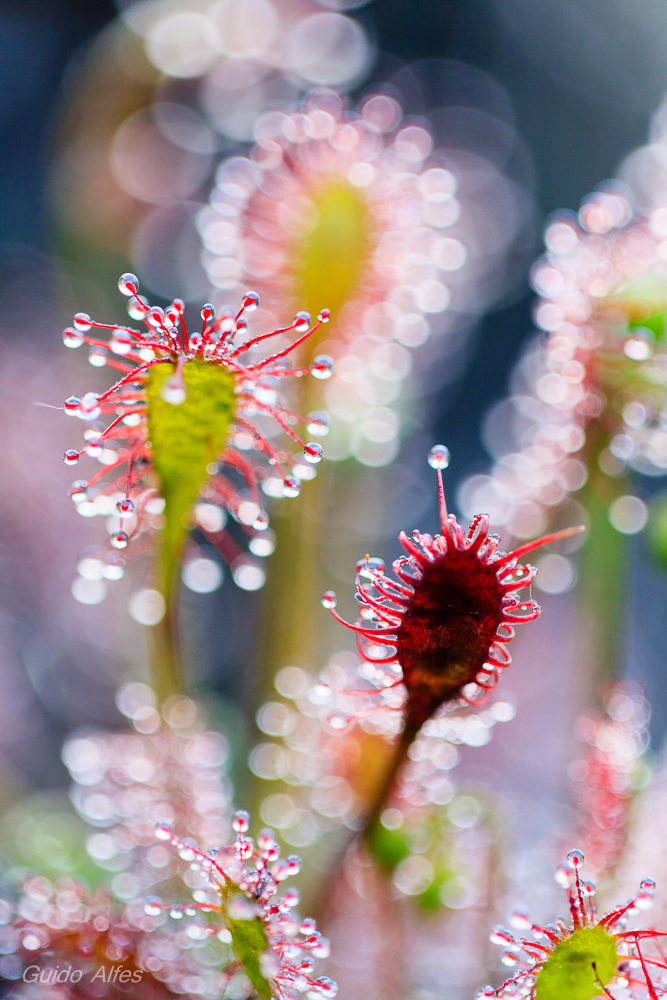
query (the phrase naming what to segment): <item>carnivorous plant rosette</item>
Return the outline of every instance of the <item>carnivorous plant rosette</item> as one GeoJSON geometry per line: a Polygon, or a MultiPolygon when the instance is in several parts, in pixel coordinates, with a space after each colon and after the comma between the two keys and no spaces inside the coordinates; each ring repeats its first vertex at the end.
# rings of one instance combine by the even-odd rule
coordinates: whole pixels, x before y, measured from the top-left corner
{"type": "Polygon", "coordinates": [[[96,989],[110,996],[122,995],[132,982],[132,993],[140,998],[182,996],[212,1000],[223,995],[236,974],[249,981],[243,995],[268,1000],[296,1000],[299,996],[335,998],[338,985],[327,976],[313,977],[316,961],[328,957],[331,944],[317,931],[314,919],[301,919],[295,911],[299,901],[298,889],[290,888],[278,897],[280,883],[299,873],[301,862],[295,855],[279,861],[280,850],[270,830],[260,832],[257,847],[248,835],[249,815],[239,810],[231,820],[237,837],[231,845],[202,852],[189,839],[179,840],[165,821],[154,829],[160,842],[169,841],[190,868],[184,876],[193,894],[189,902],[164,904],[158,897],[118,903],[107,889],[91,890],[82,883],[64,877],[53,883],[42,877],[27,878],[18,901],[0,900],[4,921],[13,933],[5,935],[6,977],[36,985],[39,996],[56,984],[66,997],[86,996],[96,989]],[[185,917],[185,925],[173,926],[185,917]]]}
{"type": "Polygon", "coordinates": [[[489,516],[481,513],[473,519],[467,535],[447,509],[442,481],[442,469],[449,464],[449,451],[439,444],[430,451],[429,464],[437,470],[441,534],[434,536],[416,531],[409,537],[402,531],[399,538],[408,555],[394,562],[395,580],[386,575],[382,561],[366,558],[357,565],[356,596],[362,616],[355,625],[342,620],[335,610],[336,594],[327,591],[322,602],[342,624],[357,633],[359,654],[364,662],[363,679],[372,685],[358,692],[362,716],[383,703],[387,693],[395,689],[399,695],[394,706],[404,717],[396,767],[426,720],[442,705],[468,706],[481,703],[498,684],[501,672],[512,662],[506,646],[515,636],[515,624],[535,620],[542,610],[533,599],[522,600],[517,592],[530,585],[537,572],[535,566],[520,566],[519,558],[538,547],[582,531],[580,527],[569,528],[528,543],[508,553],[498,551],[499,535],[489,535],[489,516]]]}
{"type": "MultiPolygon", "coordinates": [[[[110,546],[117,551],[162,527],[162,589],[168,607],[175,569],[187,531],[190,507],[201,493],[211,503],[225,508],[255,533],[268,529],[268,515],[262,510],[257,483],[262,468],[243,454],[249,449],[262,453],[282,478],[285,496],[297,496],[301,485],[293,469],[293,457],[271,443],[252,419],[269,416],[303,451],[303,462],[315,466],[322,458],[321,444],[304,442],[293,427],[301,421],[315,434],[326,432],[326,418],[319,413],[303,419],[283,408],[278,399],[282,379],[309,374],[326,379],[332,372],[331,358],[319,356],[309,365],[289,368],[284,359],[329,320],[329,310],[322,310],[313,326],[307,313],[301,311],[287,327],[247,339],[245,315],[255,310],[260,300],[255,292],[247,292],[236,315],[224,310],[216,319],[212,305],[202,307],[202,330],[187,332],[184,301],[175,299],[167,309],[151,305],[138,292],[138,279],[128,272],[119,279],[119,290],[129,298],[129,315],[143,322],[144,329],[97,322],[80,312],[62,336],[67,347],[90,345],[93,364],[104,364],[121,372],[123,376],[105,392],[67,398],[64,411],[87,422],[84,448],[65,452],[64,463],[75,466],[84,455],[99,459],[104,466],[85,481],[75,481],[69,493],[74,501],[108,513],[108,497],[122,490],[114,509],[125,524],[110,534],[110,546]],[[221,469],[225,466],[240,473],[247,485],[253,516],[242,515],[243,496],[221,469]],[[271,337],[282,338],[292,333],[299,334],[291,345],[281,339],[277,350],[265,355],[259,345],[271,337]],[[91,331],[110,331],[109,341],[99,340],[91,331]],[[106,427],[97,421],[106,416],[113,417],[106,427]]],[[[122,575],[112,557],[110,577],[122,575]]],[[[206,534],[206,522],[198,522],[206,534]]]]}
{"type": "Polygon", "coordinates": [[[644,878],[634,898],[599,917],[593,901],[596,890],[594,882],[581,878],[580,870],[585,858],[581,851],[573,849],[556,872],[556,880],[566,890],[570,914],[569,923],[560,918],[545,926],[534,924],[525,912],[514,912],[511,921],[514,927],[532,935],[524,938],[499,925],[491,933],[491,942],[504,948],[502,963],[517,970],[501,987],[485,986],[477,994],[476,1000],[491,1000],[494,996],[506,1000],[589,1000],[594,996],[603,996],[613,1000],[656,1000],[665,995],[667,965],[661,940],[667,933],[653,929],[627,929],[629,919],[652,906],[655,884],[652,878],[644,878]]]}
{"type": "Polygon", "coordinates": [[[198,223],[205,250],[203,256],[212,286],[227,293],[247,281],[258,288],[264,304],[277,315],[318,300],[324,286],[333,317],[325,348],[337,358],[337,371],[327,389],[327,405],[335,413],[334,430],[336,458],[352,453],[363,462],[374,466],[387,464],[396,454],[398,419],[391,408],[411,367],[410,349],[424,344],[429,335],[429,319],[447,308],[451,295],[448,282],[466,263],[467,251],[457,232],[450,232],[463,210],[456,194],[457,179],[433,153],[433,138],[424,123],[401,125],[402,109],[394,98],[378,92],[367,96],[357,113],[346,108],[339,94],[320,89],[290,112],[267,112],[257,124],[257,141],[249,158],[235,156],[221,163],[210,206],[199,214],[198,223]]]}
{"type": "Polygon", "coordinates": [[[489,535],[489,515],[478,514],[466,534],[446,507],[441,471],[449,462],[449,451],[440,444],[432,449],[428,461],[438,472],[441,533],[434,536],[416,531],[409,537],[402,531],[399,538],[408,555],[393,563],[397,581],[386,576],[382,561],[367,559],[358,564],[357,600],[361,607],[361,621],[355,625],[344,621],[335,611],[336,597],[332,591],[325,594],[322,602],[342,624],[358,633],[358,650],[365,662],[380,667],[400,668],[401,677],[382,684],[380,688],[404,686],[406,693],[406,728],[414,735],[441,704],[454,699],[472,705],[496,687],[502,670],[512,662],[506,646],[515,637],[514,624],[535,620],[542,610],[534,600],[519,600],[518,591],[530,585],[537,572],[536,567],[519,565],[519,559],[533,549],[583,530],[579,527],[569,528],[526,544],[508,553],[498,551],[499,535],[489,535]]]}
{"type": "Polygon", "coordinates": [[[259,1000],[295,1000],[299,996],[334,998],[338,991],[337,984],[327,976],[312,977],[315,960],[328,957],[330,950],[329,942],[317,931],[315,921],[310,918],[302,919],[293,911],[299,902],[299,891],[291,887],[278,899],[279,884],[300,872],[301,860],[293,855],[280,861],[280,849],[271,830],[265,829],[260,832],[256,845],[247,835],[251,819],[246,811],[237,811],[231,821],[237,837],[232,845],[203,852],[197,849],[191,841],[177,838],[168,824],[159,824],[156,831],[158,837],[174,844],[183,859],[190,862],[190,868],[201,873],[201,882],[207,889],[195,889],[195,901],[182,905],[164,904],[158,899],[147,900],[146,909],[149,914],[157,916],[165,909],[176,919],[186,916],[205,918],[199,925],[202,937],[213,937],[221,932],[229,940],[236,959],[233,967],[242,968],[259,1000]]]}

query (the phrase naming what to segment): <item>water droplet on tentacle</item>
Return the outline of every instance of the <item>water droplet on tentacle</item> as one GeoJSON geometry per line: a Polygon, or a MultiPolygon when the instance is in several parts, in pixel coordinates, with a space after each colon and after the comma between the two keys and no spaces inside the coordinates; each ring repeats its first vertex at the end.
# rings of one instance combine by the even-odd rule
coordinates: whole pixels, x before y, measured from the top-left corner
{"type": "Polygon", "coordinates": [[[78,331],[86,333],[92,328],[92,322],[91,318],[87,313],[79,312],[73,318],[73,325],[78,331]]]}
{"type": "Polygon", "coordinates": [[[244,810],[239,810],[234,813],[232,820],[232,826],[236,833],[245,833],[249,830],[250,824],[250,816],[248,812],[244,810]]]}
{"type": "Polygon", "coordinates": [[[329,422],[328,415],[321,411],[313,411],[306,417],[306,428],[309,433],[317,437],[326,436],[329,432],[329,422]]]}
{"type": "Polygon", "coordinates": [[[336,607],[337,601],[337,594],[333,591],[326,591],[323,595],[321,602],[323,607],[326,609],[332,609],[336,607]]]}
{"type": "Polygon", "coordinates": [[[66,414],[76,416],[81,406],[81,401],[78,397],[70,396],[64,401],[64,410],[66,414]]]}
{"type": "Polygon", "coordinates": [[[122,295],[130,297],[135,295],[139,287],[139,281],[136,275],[130,272],[126,272],[121,275],[118,281],[119,290],[122,295]]]}
{"type": "Polygon", "coordinates": [[[83,338],[78,330],[73,327],[68,327],[62,332],[62,337],[64,345],[69,348],[78,348],[84,343],[83,338]]]}
{"type": "Polygon", "coordinates": [[[313,376],[321,380],[324,380],[330,378],[333,372],[334,363],[332,358],[326,355],[318,355],[313,361],[310,366],[310,371],[313,376]]]}
{"type": "Polygon", "coordinates": [[[292,476],[288,476],[284,479],[283,488],[283,494],[287,497],[295,497],[299,495],[301,487],[300,481],[292,476]]]}
{"type": "Polygon", "coordinates": [[[322,446],[317,443],[309,442],[304,448],[304,459],[311,464],[317,464],[322,460],[323,454],[322,446]]]}
{"type": "Polygon", "coordinates": [[[160,396],[166,402],[172,405],[180,405],[187,399],[187,391],[182,380],[175,375],[164,382],[160,390],[160,396]]]}
{"type": "Polygon", "coordinates": [[[428,462],[431,467],[435,469],[443,469],[447,468],[450,462],[450,453],[446,446],[442,445],[435,445],[429,452],[428,462]]]}
{"type": "Polygon", "coordinates": [[[294,325],[295,331],[299,333],[304,332],[311,326],[311,317],[309,313],[305,311],[301,311],[296,313],[294,321],[294,325]]]}
{"type": "Polygon", "coordinates": [[[146,316],[149,304],[146,296],[141,295],[131,299],[127,304],[127,312],[132,319],[139,320],[146,316]]]}
{"type": "Polygon", "coordinates": [[[69,497],[76,503],[80,503],[87,499],[87,481],[75,481],[72,485],[68,492],[69,497]]]}

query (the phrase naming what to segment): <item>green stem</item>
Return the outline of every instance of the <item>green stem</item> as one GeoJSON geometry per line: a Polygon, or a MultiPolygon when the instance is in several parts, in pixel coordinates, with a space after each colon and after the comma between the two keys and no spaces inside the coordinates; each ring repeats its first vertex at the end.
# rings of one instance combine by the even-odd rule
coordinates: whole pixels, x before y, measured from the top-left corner
{"type": "Polygon", "coordinates": [[[234,919],[229,916],[229,904],[235,898],[247,900],[234,883],[229,882],[220,888],[222,908],[226,925],[232,937],[232,948],[236,957],[242,965],[245,973],[255,990],[260,1000],[271,1000],[272,994],[271,986],[261,971],[260,958],[268,949],[268,941],[263,923],[258,916],[247,920],[234,919]]]}
{"type": "Polygon", "coordinates": [[[151,629],[151,639],[149,647],[150,674],[153,688],[160,706],[181,689],[178,652],[173,620],[175,616],[174,611],[168,605],[163,619],[151,629]]]}
{"type": "Polygon", "coordinates": [[[596,450],[591,449],[592,454],[588,462],[590,473],[588,482],[579,497],[589,516],[589,533],[581,552],[579,582],[581,629],[588,680],[594,696],[602,683],[618,677],[622,668],[622,633],[625,618],[623,611],[627,573],[628,549],[628,538],[613,527],[609,519],[609,508],[615,499],[631,490],[626,478],[611,478],[598,471],[596,450]]]}

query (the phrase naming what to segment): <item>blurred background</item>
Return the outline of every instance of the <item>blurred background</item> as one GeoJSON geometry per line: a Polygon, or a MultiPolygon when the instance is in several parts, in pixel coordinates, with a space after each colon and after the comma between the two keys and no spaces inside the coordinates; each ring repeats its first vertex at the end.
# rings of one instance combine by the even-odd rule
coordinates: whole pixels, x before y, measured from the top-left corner
{"type": "MultiPolygon", "coordinates": [[[[71,426],[54,407],[107,379],[62,347],[60,332],[79,308],[104,321],[118,318],[117,275],[135,270],[151,300],[225,303],[266,279],[235,262],[235,234],[209,234],[208,202],[270,123],[271,113],[287,112],[313,88],[336,89],[354,109],[379,90],[401,104],[406,125],[430,134],[439,169],[455,172],[461,205],[447,248],[446,285],[429,278],[413,319],[419,329],[381,363],[391,369],[369,415],[347,394],[345,376],[325,402],[335,415],[321,492],[301,513],[268,499],[279,548],[246,583],[221,563],[218,576],[185,578],[181,601],[188,689],[207,695],[212,725],[225,733],[238,806],[253,806],[261,799],[256,780],[277,778],[267,763],[246,764],[256,741],[287,732],[265,713],[258,733],[255,716],[281,675],[284,698],[299,696],[298,673],[317,672],[352,646],[326,619],[318,603],[322,589],[336,588],[349,618],[355,562],[368,550],[389,560],[398,556],[397,531],[436,528],[436,489],[425,456],[435,441],[446,443],[453,457],[444,482],[452,508],[468,517],[466,482],[489,473],[498,448],[499,421],[484,418],[509,393],[512,373],[536,338],[530,274],[547,220],[558,210],[573,210],[607,178],[622,177],[642,212],[651,207],[664,161],[651,168],[633,152],[645,145],[667,88],[664,0],[393,0],[140,0],[136,2],[0,2],[0,373],[4,431],[0,607],[0,845],[9,863],[38,867],[46,850],[27,834],[31,817],[43,810],[62,819],[62,844],[82,835],[66,795],[71,778],[60,754],[63,741],[72,731],[121,728],[118,687],[146,680],[144,618],[128,612],[137,578],[111,585],[87,578],[80,564],[100,540],[96,521],[79,519],[66,495],[71,477],[59,457],[72,443],[71,426]],[[291,586],[307,558],[310,590],[291,586]],[[305,518],[304,544],[293,519],[305,518]]],[[[579,676],[575,570],[537,594],[546,612],[520,643],[504,697],[518,721],[498,728],[492,749],[464,744],[455,784],[503,804],[474,807],[506,849],[501,867],[517,900],[529,885],[540,917],[553,898],[549,871],[573,811],[568,775],[575,719],[591,705],[590,687],[579,676]]],[[[666,577],[633,537],[617,676],[641,683],[651,703],[651,750],[659,753],[667,726],[666,577]]],[[[468,996],[477,978],[461,970],[442,989],[423,986],[409,996],[468,996]]],[[[304,849],[336,826],[325,808],[314,825],[304,824],[291,842],[304,849]]],[[[280,828],[288,797],[281,790],[261,815],[280,828]]],[[[638,492],[647,502],[663,485],[654,474],[638,476],[638,492]]],[[[267,314],[282,323],[280,296],[272,300],[268,281],[267,314]]],[[[218,559],[203,537],[195,537],[199,558],[218,559]]]]}

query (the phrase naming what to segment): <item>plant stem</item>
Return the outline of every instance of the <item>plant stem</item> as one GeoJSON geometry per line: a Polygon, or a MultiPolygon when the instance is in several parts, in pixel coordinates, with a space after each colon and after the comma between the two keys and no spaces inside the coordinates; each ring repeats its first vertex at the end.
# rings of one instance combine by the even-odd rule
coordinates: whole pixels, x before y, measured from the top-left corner
{"type": "Polygon", "coordinates": [[[588,678],[594,695],[601,684],[619,676],[621,669],[623,612],[628,554],[628,538],[613,527],[609,519],[609,508],[614,499],[629,491],[627,480],[607,477],[598,470],[596,461],[589,461],[590,477],[580,499],[590,518],[589,533],[581,552],[579,584],[581,628],[585,661],[588,665],[588,678]]]}
{"type": "Polygon", "coordinates": [[[149,649],[149,662],[151,683],[160,706],[181,690],[181,678],[178,635],[178,588],[176,571],[178,564],[170,538],[166,532],[163,536],[158,559],[159,572],[157,589],[164,595],[166,610],[160,622],[150,628],[149,649]]]}

